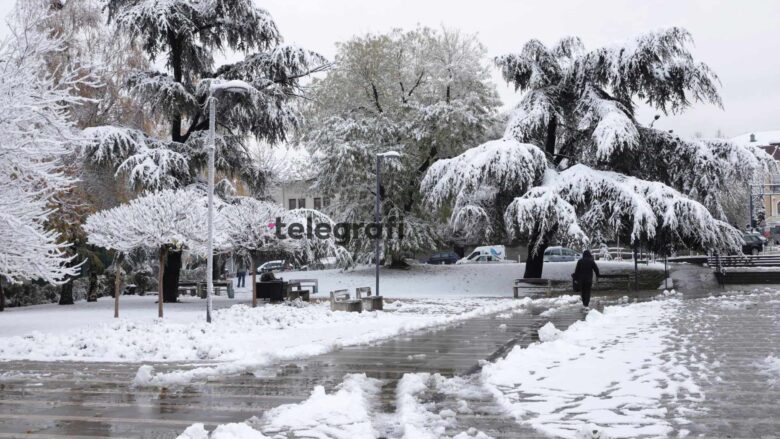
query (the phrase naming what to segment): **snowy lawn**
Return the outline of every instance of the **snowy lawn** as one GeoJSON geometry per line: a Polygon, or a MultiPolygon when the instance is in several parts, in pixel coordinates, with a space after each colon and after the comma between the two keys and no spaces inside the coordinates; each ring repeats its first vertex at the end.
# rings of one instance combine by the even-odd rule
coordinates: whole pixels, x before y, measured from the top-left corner
{"type": "MultiPolygon", "coordinates": [[[[220,374],[252,370],[275,361],[312,356],[345,346],[368,343],[393,337],[403,333],[464,320],[477,316],[530,305],[531,299],[513,300],[491,298],[451,300],[432,299],[424,300],[387,301],[385,311],[357,313],[331,312],[328,304],[269,305],[253,308],[242,304],[215,310],[212,324],[205,323],[202,300],[169,306],[165,320],[153,319],[155,297],[135,297],[125,301],[124,318],[114,320],[110,316],[110,299],[102,299],[96,304],[80,303],[71,307],[49,305],[13,310],[0,316],[0,334],[15,334],[0,337],[0,360],[28,359],[43,360],[198,363],[196,368],[156,375],[152,366],[141,366],[135,384],[144,385],[182,384],[220,374]],[[21,333],[14,325],[25,328],[21,333]]],[[[539,299],[549,305],[566,304],[577,300],[573,296],[556,299],[539,299]]]]}
{"type": "MultiPolygon", "coordinates": [[[[443,297],[512,297],[512,280],[523,277],[525,263],[494,263],[489,264],[439,265],[417,264],[407,270],[389,269],[382,269],[380,291],[383,296],[397,298],[443,297]]],[[[295,279],[318,278],[321,292],[345,288],[351,289],[364,286],[374,286],[374,267],[360,267],[354,270],[342,271],[337,269],[316,271],[284,272],[279,275],[286,280],[295,279]]],[[[548,279],[570,281],[570,275],[574,272],[575,262],[544,263],[543,277],[548,279]]],[[[603,273],[613,273],[633,271],[633,262],[601,261],[597,263],[603,273]]],[[[640,265],[640,270],[652,270],[663,271],[663,264],[640,265]]]]}
{"type": "Polygon", "coordinates": [[[560,437],[574,437],[584,430],[598,430],[610,437],[667,436],[672,430],[667,413],[659,402],[667,397],[691,401],[701,397],[701,392],[692,379],[692,372],[672,354],[674,333],[670,322],[680,306],[679,298],[605,308],[604,314],[591,310],[585,321],[576,322],[563,332],[549,324],[540,330],[540,342],[525,348],[517,347],[503,359],[484,368],[482,375],[483,381],[505,408],[520,422],[525,422],[545,433],[560,437]]]}

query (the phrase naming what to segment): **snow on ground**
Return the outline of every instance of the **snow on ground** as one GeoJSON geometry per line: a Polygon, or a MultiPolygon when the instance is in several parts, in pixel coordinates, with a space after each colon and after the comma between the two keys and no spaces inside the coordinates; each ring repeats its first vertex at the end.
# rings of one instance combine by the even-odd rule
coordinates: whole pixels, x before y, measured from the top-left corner
{"type": "MultiPolygon", "coordinates": [[[[462,387],[471,388],[464,378],[445,378],[438,374],[410,373],[403,376],[396,389],[396,411],[392,413],[381,413],[380,393],[382,385],[380,380],[369,378],[364,374],[349,374],[333,393],[327,394],[322,386],[315,387],[309,398],[301,403],[281,405],[245,422],[219,425],[210,434],[201,423],[193,424],[180,435],[178,439],[243,439],[276,437],[338,438],[373,439],[385,437],[393,437],[413,439],[430,439],[449,438],[445,431],[456,426],[455,418],[457,414],[454,410],[446,409],[437,412],[430,410],[436,405],[423,402],[423,394],[433,389],[444,394],[456,394],[463,393],[462,387]]],[[[453,439],[490,439],[487,435],[475,429],[471,428],[454,435],[453,439]]],[[[469,413],[467,406],[459,409],[459,413],[469,413]]]]}
{"type": "Polygon", "coordinates": [[[483,381],[504,407],[520,422],[524,422],[548,434],[563,437],[581,436],[594,428],[611,437],[664,436],[672,431],[665,409],[661,409],[660,400],[665,397],[694,399],[700,397],[700,390],[694,383],[689,369],[667,353],[671,348],[672,327],[669,323],[681,303],[679,298],[605,308],[604,314],[591,310],[585,321],[576,322],[560,334],[551,327],[543,327],[539,338],[547,341],[524,348],[516,347],[505,358],[485,367],[482,373],[483,381]]]}
{"type": "MultiPolygon", "coordinates": [[[[489,264],[437,265],[417,264],[407,270],[391,269],[381,269],[380,293],[385,297],[402,298],[435,297],[511,297],[513,280],[524,276],[525,263],[495,263],[489,264]]],[[[283,272],[279,276],[286,280],[314,278],[318,278],[320,291],[325,292],[338,289],[368,286],[374,287],[374,267],[363,266],[353,270],[344,271],[336,269],[316,271],[299,271],[283,272]]],[[[543,278],[570,281],[576,262],[544,263],[543,278]]],[[[604,273],[633,271],[633,263],[617,261],[598,261],[599,268],[604,273]]],[[[663,270],[663,264],[640,265],[641,270],[663,270]]]]}
{"type": "MultiPolygon", "coordinates": [[[[331,312],[328,303],[288,305],[269,305],[252,308],[243,304],[215,310],[212,324],[205,323],[202,307],[185,307],[175,312],[177,305],[169,306],[169,316],[162,320],[147,317],[154,312],[153,296],[125,301],[143,305],[134,312],[126,312],[130,317],[105,320],[111,314],[104,307],[81,303],[60,312],[53,312],[51,306],[34,307],[4,314],[0,320],[0,333],[5,334],[5,327],[21,319],[27,320],[22,326],[30,331],[0,338],[0,359],[141,362],[196,362],[199,367],[157,375],[151,365],[140,367],[135,381],[136,385],[175,385],[208,378],[213,375],[252,370],[274,361],[312,356],[345,346],[368,343],[393,337],[403,333],[460,321],[484,314],[497,313],[528,306],[533,302],[529,299],[519,300],[477,298],[454,301],[438,299],[406,301],[387,301],[385,311],[356,313],[331,312]],[[61,319],[72,322],[74,329],[64,329],[65,323],[61,319]],[[104,323],[88,324],[102,319],[104,323]],[[143,308],[143,317],[137,317],[143,308]],[[78,323],[73,318],[85,320],[78,323]]],[[[569,296],[557,299],[538,299],[550,305],[573,303],[577,298],[569,296]]],[[[195,299],[200,306],[203,301],[195,299]]]]}

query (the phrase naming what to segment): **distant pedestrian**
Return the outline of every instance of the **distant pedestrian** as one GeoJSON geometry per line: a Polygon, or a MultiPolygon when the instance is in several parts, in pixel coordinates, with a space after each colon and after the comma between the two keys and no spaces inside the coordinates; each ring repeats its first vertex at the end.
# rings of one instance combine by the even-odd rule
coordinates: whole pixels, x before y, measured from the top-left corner
{"type": "Polygon", "coordinates": [[[244,262],[242,259],[240,259],[237,266],[237,288],[240,288],[245,287],[246,270],[244,262]]]}
{"type": "Polygon", "coordinates": [[[583,306],[588,307],[589,305],[593,280],[593,273],[595,273],[597,278],[599,277],[599,270],[591,253],[589,250],[585,250],[582,255],[582,258],[577,262],[573,278],[579,285],[583,306]]]}

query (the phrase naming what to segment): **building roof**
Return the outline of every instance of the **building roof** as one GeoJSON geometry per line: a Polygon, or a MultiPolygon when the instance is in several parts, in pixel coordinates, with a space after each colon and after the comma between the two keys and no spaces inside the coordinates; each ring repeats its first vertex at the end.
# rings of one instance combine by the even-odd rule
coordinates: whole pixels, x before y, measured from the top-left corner
{"type": "Polygon", "coordinates": [[[730,140],[735,143],[742,145],[767,146],[772,145],[780,145],[780,131],[757,131],[755,132],[747,133],[731,138],[730,140]]]}
{"type": "Polygon", "coordinates": [[[758,131],[751,133],[746,133],[729,139],[734,143],[742,145],[751,145],[759,147],[763,149],[777,161],[780,161],[780,131],[758,131]]]}

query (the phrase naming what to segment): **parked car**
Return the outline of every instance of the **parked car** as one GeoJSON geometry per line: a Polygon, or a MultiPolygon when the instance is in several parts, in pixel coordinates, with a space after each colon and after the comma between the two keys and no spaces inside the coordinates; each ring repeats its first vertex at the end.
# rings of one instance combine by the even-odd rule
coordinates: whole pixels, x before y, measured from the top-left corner
{"type": "Polygon", "coordinates": [[[763,251],[764,246],[764,242],[757,235],[750,233],[744,233],[743,236],[744,243],[742,247],[742,252],[745,254],[749,254],[756,255],[763,251]]]}
{"type": "Polygon", "coordinates": [[[544,262],[568,262],[577,260],[581,258],[581,254],[574,250],[569,248],[558,246],[553,246],[546,249],[543,255],[544,262]]]}
{"type": "Polygon", "coordinates": [[[257,269],[260,274],[272,271],[287,271],[292,270],[292,266],[288,263],[283,260],[276,260],[270,261],[264,263],[260,266],[257,269]]]}
{"type": "Polygon", "coordinates": [[[443,265],[444,264],[454,264],[458,261],[459,257],[456,253],[449,251],[451,252],[442,252],[436,253],[427,259],[426,263],[429,264],[443,265]]]}
{"type": "Polygon", "coordinates": [[[493,245],[491,246],[483,246],[475,248],[469,255],[455,262],[458,264],[481,263],[490,262],[504,262],[506,253],[504,245],[493,245]]]}

